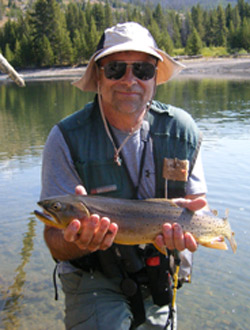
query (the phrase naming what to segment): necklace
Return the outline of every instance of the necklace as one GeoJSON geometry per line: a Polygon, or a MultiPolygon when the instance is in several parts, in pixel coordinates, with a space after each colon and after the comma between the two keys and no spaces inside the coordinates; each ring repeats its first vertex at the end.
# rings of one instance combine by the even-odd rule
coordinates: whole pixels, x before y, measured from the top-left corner
{"type": "MultiPolygon", "coordinates": [[[[119,147],[117,148],[114,141],[108,125],[107,122],[103,109],[102,104],[101,93],[100,95],[99,84],[98,86],[98,98],[100,110],[102,118],[106,132],[113,146],[114,150],[114,162],[119,166],[121,166],[121,159],[119,155],[121,151],[124,146],[128,141],[133,134],[137,127],[136,126],[132,128],[132,129],[127,136],[123,141],[119,147]]],[[[151,105],[152,101],[150,102],[148,102],[145,114],[146,114],[149,109],[151,105]]]]}

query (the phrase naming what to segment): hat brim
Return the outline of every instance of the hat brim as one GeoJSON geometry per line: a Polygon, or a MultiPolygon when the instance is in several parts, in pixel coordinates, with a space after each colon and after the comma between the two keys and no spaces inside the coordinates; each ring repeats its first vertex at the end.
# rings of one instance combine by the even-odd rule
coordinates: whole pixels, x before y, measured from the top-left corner
{"type": "MultiPolygon", "coordinates": [[[[134,44],[132,49],[128,49],[128,44],[125,49],[121,49],[121,45],[119,45],[119,50],[114,47],[111,47],[105,50],[100,50],[93,54],[93,55],[90,59],[85,71],[82,77],[78,81],[71,83],[82,91],[97,92],[97,80],[96,61],[101,58],[117,52],[126,51],[137,51],[142,52],[143,49],[137,50],[134,44]]],[[[182,70],[186,67],[184,65],[176,61],[166,53],[162,50],[150,48],[145,48],[143,52],[159,58],[158,65],[157,76],[156,81],[156,85],[162,84],[166,82],[178,74],[182,70]]]]}

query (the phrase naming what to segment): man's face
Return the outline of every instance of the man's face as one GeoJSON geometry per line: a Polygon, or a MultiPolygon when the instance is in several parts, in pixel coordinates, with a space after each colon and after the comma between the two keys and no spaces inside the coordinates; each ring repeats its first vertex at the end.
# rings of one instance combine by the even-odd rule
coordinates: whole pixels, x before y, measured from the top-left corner
{"type": "MultiPolygon", "coordinates": [[[[100,90],[102,97],[104,112],[109,111],[114,111],[125,114],[138,115],[144,111],[147,103],[153,96],[155,85],[155,76],[148,80],[141,80],[134,75],[132,71],[132,66],[127,66],[125,73],[120,79],[108,79],[105,75],[104,70],[99,69],[99,78],[100,90]]],[[[121,61],[130,64],[134,62],[146,62],[151,63],[156,67],[156,59],[149,55],[144,53],[131,51],[127,52],[121,52],[113,54],[104,58],[100,62],[100,66],[103,66],[108,63],[115,61],[121,61]]]]}

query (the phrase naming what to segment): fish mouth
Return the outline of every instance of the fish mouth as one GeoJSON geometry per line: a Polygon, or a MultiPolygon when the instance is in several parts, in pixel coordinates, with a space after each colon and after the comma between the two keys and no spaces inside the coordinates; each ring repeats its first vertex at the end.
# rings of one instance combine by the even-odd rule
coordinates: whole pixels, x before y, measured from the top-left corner
{"type": "Polygon", "coordinates": [[[46,220],[50,221],[54,221],[54,218],[48,213],[43,212],[36,210],[34,210],[34,214],[40,217],[40,218],[44,218],[46,220]]]}
{"type": "Polygon", "coordinates": [[[38,217],[37,218],[46,224],[48,224],[52,226],[54,225],[54,226],[58,225],[58,221],[56,217],[55,216],[50,214],[44,210],[43,211],[43,212],[36,210],[34,210],[34,214],[38,217]]]}

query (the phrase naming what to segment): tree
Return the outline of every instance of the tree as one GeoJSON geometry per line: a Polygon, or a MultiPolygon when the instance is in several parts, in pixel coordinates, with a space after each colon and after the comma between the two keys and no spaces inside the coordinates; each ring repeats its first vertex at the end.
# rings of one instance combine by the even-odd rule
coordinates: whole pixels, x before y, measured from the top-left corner
{"type": "Polygon", "coordinates": [[[167,30],[161,32],[161,37],[159,45],[160,48],[170,55],[173,55],[174,45],[172,40],[167,30]]]}
{"type": "Polygon", "coordinates": [[[193,28],[193,24],[192,17],[190,12],[188,12],[184,20],[182,20],[181,32],[181,37],[182,45],[185,46],[186,46],[188,36],[191,32],[193,28]]]}
{"type": "Polygon", "coordinates": [[[5,46],[8,42],[8,46],[12,52],[14,52],[17,36],[17,26],[16,22],[11,22],[13,21],[9,20],[5,23],[3,30],[3,48],[5,48],[5,46]]]}
{"type": "Polygon", "coordinates": [[[160,4],[159,2],[155,9],[153,13],[153,17],[156,21],[161,30],[166,29],[167,25],[166,26],[166,21],[163,13],[162,8],[160,4]]]}
{"type": "Polygon", "coordinates": [[[180,31],[181,29],[180,25],[179,16],[177,13],[174,18],[173,27],[173,34],[172,38],[175,46],[177,48],[181,48],[182,46],[181,39],[181,35],[180,31]]]}
{"type": "Polygon", "coordinates": [[[197,6],[193,7],[192,6],[191,12],[192,20],[195,27],[201,39],[203,39],[205,30],[204,32],[203,17],[203,13],[201,8],[199,4],[197,6]]]}
{"type": "Polygon", "coordinates": [[[89,59],[86,57],[87,49],[86,41],[84,35],[79,32],[79,30],[75,30],[74,38],[73,38],[74,56],[74,63],[80,64],[85,62],[83,61],[89,59]]]}
{"type": "Polygon", "coordinates": [[[86,35],[86,42],[87,46],[86,55],[87,58],[90,58],[93,53],[95,52],[97,45],[97,44],[99,41],[99,35],[97,30],[95,21],[93,17],[91,19],[91,23],[90,28],[87,34],[86,35]]]}
{"type": "Polygon", "coordinates": [[[207,20],[205,23],[205,30],[204,41],[207,46],[210,46],[215,45],[216,39],[216,35],[217,17],[216,13],[214,10],[210,12],[207,20]]]}
{"type": "Polygon", "coordinates": [[[43,55],[43,57],[41,59],[41,66],[52,66],[54,63],[54,55],[50,42],[46,36],[43,36],[42,41],[40,46],[41,52],[43,55]]]}
{"type": "Polygon", "coordinates": [[[188,38],[187,43],[185,50],[188,55],[196,55],[201,53],[202,47],[202,42],[200,37],[195,27],[193,27],[193,31],[192,32],[188,38]]]}
{"type": "Polygon", "coordinates": [[[244,18],[242,24],[241,28],[240,28],[238,37],[240,41],[241,48],[246,49],[244,50],[250,51],[250,19],[248,18],[244,18]]]}
{"type": "Polygon", "coordinates": [[[69,30],[71,40],[72,40],[75,32],[75,30],[79,28],[80,21],[79,12],[79,8],[76,3],[69,3],[66,10],[65,15],[67,27],[68,32],[69,30]]]}
{"type": "Polygon", "coordinates": [[[99,4],[95,3],[92,8],[92,15],[95,21],[98,31],[103,31],[105,28],[104,18],[105,16],[104,12],[104,8],[102,4],[98,3],[99,4]]]}
{"type": "Polygon", "coordinates": [[[215,34],[215,45],[218,46],[226,46],[227,39],[227,35],[228,31],[226,25],[225,13],[220,4],[217,9],[217,18],[215,34]]]}
{"type": "Polygon", "coordinates": [[[238,43],[236,30],[234,26],[233,21],[230,21],[229,25],[228,34],[228,42],[227,44],[230,51],[230,49],[234,49],[238,48],[238,43]]]}
{"type": "Polygon", "coordinates": [[[108,0],[106,0],[104,8],[105,20],[105,30],[107,27],[111,27],[113,24],[113,20],[112,11],[110,6],[108,0]]]}
{"type": "Polygon", "coordinates": [[[34,11],[30,14],[31,16],[30,23],[32,27],[33,33],[32,31],[34,50],[35,58],[35,62],[39,65],[41,65],[41,47],[45,42],[48,47],[47,41],[44,36],[48,39],[51,50],[54,56],[54,63],[62,65],[63,64],[68,64],[72,63],[73,50],[69,35],[66,26],[66,21],[65,16],[60,9],[59,5],[57,4],[56,0],[38,0],[35,5],[34,11]]]}
{"type": "Polygon", "coordinates": [[[8,62],[12,64],[14,58],[14,54],[10,48],[9,44],[8,43],[5,45],[5,49],[4,53],[5,57],[6,58],[8,62]]]}
{"type": "Polygon", "coordinates": [[[148,28],[148,29],[152,35],[158,47],[161,48],[161,39],[162,37],[160,29],[158,25],[155,20],[152,20],[152,22],[148,28]]]}

